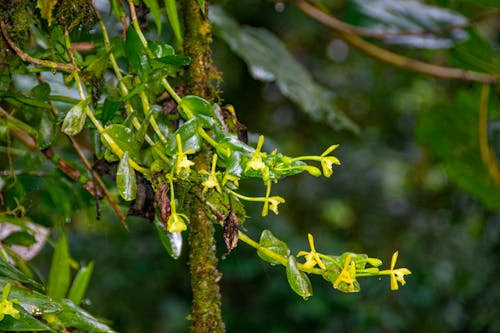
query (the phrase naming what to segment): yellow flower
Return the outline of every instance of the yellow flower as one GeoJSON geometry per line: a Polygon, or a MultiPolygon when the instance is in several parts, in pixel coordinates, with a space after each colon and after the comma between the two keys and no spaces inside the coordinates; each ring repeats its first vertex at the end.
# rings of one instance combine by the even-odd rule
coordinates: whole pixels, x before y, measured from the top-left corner
{"type": "Polygon", "coordinates": [[[315,249],[313,236],[309,233],[308,234],[308,239],[311,251],[309,252],[304,251],[300,251],[297,256],[299,257],[301,256],[305,256],[306,262],[302,265],[307,269],[311,269],[318,265],[321,269],[326,270],[326,268],[315,249]]]}
{"type": "Polygon", "coordinates": [[[267,216],[268,214],[269,209],[275,213],[277,215],[279,214],[278,209],[278,205],[285,202],[285,199],[279,196],[277,196],[269,197],[271,188],[271,181],[267,181],[266,193],[266,197],[263,199],[264,203],[261,216],[267,216]]]}
{"type": "Polygon", "coordinates": [[[10,283],[8,283],[4,286],[2,294],[2,298],[0,302],[0,321],[4,319],[5,315],[9,315],[16,319],[20,319],[20,314],[18,310],[14,308],[13,304],[15,303],[19,303],[20,302],[16,299],[7,300],[10,292],[11,287],[10,283]]]}
{"type": "Polygon", "coordinates": [[[187,229],[187,227],[186,222],[190,222],[187,216],[183,214],[176,213],[172,213],[167,222],[167,230],[172,233],[177,232],[181,232],[187,229]]]}
{"type": "Polygon", "coordinates": [[[350,291],[354,291],[355,289],[354,283],[356,280],[356,268],[354,263],[351,265],[352,256],[349,254],[346,258],[343,269],[333,284],[334,288],[338,288],[339,284],[345,282],[348,286],[347,290],[350,291]]]}
{"type": "Polygon", "coordinates": [[[329,153],[336,149],[339,145],[331,145],[321,156],[321,163],[324,176],[328,178],[332,175],[333,171],[332,166],[333,164],[340,165],[340,161],[336,157],[332,156],[327,156],[329,153]]]}
{"type": "Polygon", "coordinates": [[[175,172],[177,176],[181,176],[182,177],[189,174],[191,171],[191,166],[195,164],[194,163],[188,159],[186,155],[190,154],[195,152],[191,150],[188,150],[184,152],[183,150],[181,138],[179,134],[178,135],[177,133],[176,138],[178,149],[176,156],[175,168],[175,172]]]}
{"type": "Polygon", "coordinates": [[[398,282],[402,284],[400,285],[405,285],[406,281],[404,280],[404,276],[407,275],[411,274],[411,273],[408,269],[404,268],[394,269],[397,259],[398,255],[398,251],[396,251],[393,255],[391,261],[390,275],[391,283],[391,290],[398,290],[399,288],[398,282]]]}
{"type": "Polygon", "coordinates": [[[209,173],[202,169],[202,173],[208,174],[208,178],[204,181],[202,183],[203,188],[204,186],[203,192],[205,192],[209,189],[215,187],[217,192],[221,193],[221,189],[220,185],[216,176],[216,170],[217,154],[214,154],[212,158],[212,165],[211,172],[209,173]]]}
{"type": "Polygon", "coordinates": [[[260,170],[264,173],[262,174],[269,176],[269,172],[267,168],[262,159],[263,156],[268,156],[264,153],[261,153],[261,149],[263,145],[264,140],[264,136],[261,135],[259,138],[255,153],[253,157],[248,161],[246,166],[245,171],[248,171],[250,169],[256,170],[260,170]]]}

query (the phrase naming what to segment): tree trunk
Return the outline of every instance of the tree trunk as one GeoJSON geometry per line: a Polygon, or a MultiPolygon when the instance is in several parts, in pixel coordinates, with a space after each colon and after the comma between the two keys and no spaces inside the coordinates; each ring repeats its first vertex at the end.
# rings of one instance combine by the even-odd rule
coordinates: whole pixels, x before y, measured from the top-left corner
{"type": "MultiPolygon", "coordinates": [[[[222,276],[217,267],[218,262],[215,251],[214,226],[206,214],[202,203],[198,200],[193,200],[190,213],[189,248],[189,262],[191,278],[191,286],[193,294],[193,308],[191,317],[192,323],[191,331],[195,333],[208,332],[224,332],[225,328],[221,315],[221,297],[218,282],[222,276]]],[[[200,96],[212,101],[215,97],[215,90],[211,83],[214,76],[212,73],[216,73],[211,61],[210,45],[211,41],[211,27],[207,17],[200,8],[196,0],[183,0],[183,10],[185,30],[184,43],[184,53],[192,59],[185,76],[186,88],[186,93],[200,96]]],[[[197,158],[197,165],[205,164],[209,165],[211,158],[211,151],[208,147],[204,147],[197,158]]]]}

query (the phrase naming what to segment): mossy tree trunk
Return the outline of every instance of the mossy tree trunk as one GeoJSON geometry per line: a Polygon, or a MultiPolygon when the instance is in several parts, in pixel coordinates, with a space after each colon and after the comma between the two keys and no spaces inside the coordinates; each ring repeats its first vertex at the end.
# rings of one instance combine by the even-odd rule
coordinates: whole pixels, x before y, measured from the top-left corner
{"type": "MultiPolygon", "coordinates": [[[[221,297],[218,283],[222,275],[217,268],[218,261],[215,252],[214,225],[206,214],[203,204],[200,200],[193,200],[190,213],[189,254],[189,261],[191,280],[191,286],[193,294],[193,308],[191,317],[192,323],[191,331],[196,333],[207,332],[224,332],[225,328],[221,315],[221,297]]],[[[211,26],[205,12],[201,10],[196,0],[184,0],[182,8],[185,29],[184,44],[184,53],[192,59],[185,76],[186,93],[200,96],[213,101],[216,95],[215,90],[211,83],[215,70],[212,64],[210,48],[211,42],[211,26]]],[[[199,167],[204,164],[208,166],[211,159],[211,152],[206,146],[199,154],[196,162],[199,167]]]]}

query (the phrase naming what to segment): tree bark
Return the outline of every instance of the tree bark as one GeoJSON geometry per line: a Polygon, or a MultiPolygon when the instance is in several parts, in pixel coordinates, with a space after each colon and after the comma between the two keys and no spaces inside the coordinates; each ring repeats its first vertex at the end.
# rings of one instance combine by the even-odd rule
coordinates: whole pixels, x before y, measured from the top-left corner
{"type": "MultiPolygon", "coordinates": [[[[195,333],[208,332],[224,332],[225,328],[221,313],[221,297],[218,283],[222,275],[217,268],[218,261],[215,253],[214,225],[206,214],[202,203],[198,200],[191,201],[189,240],[189,261],[191,280],[191,286],[193,294],[193,306],[191,318],[192,322],[191,331],[195,333]]],[[[197,95],[211,101],[215,100],[216,92],[211,83],[216,72],[212,64],[210,47],[211,43],[211,26],[205,13],[201,9],[196,0],[184,0],[182,8],[185,28],[184,45],[184,53],[192,59],[185,76],[186,92],[190,94],[197,95]]],[[[211,150],[205,146],[196,158],[196,164],[200,166],[206,164],[208,170],[211,157],[211,150]]],[[[201,188],[192,190],[201,192],[201,188]]]]}

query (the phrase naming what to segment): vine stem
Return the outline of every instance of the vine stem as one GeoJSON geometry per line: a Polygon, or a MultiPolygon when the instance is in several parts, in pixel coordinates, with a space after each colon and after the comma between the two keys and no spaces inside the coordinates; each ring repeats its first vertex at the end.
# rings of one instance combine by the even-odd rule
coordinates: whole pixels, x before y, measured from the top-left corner
{"type": "Polygon", "coordinates": [[[490,175],[493,179],[496,185],[499,186],[500,184],[500,174],[496,157],[494,152],[491,148],[488,143],[488,132],[487,128],[488,118],[488,105],[490,89],[490,84],[483,84],[480,97],[478,128],[479,144],[480,152],[482,160],[490,175]]]}
{"type": "Polygon", "coordinates": [[[403,56],[392,52],[368,42],[358,36],[347,24],[324,12],[314,6],[303,0],[294,1],[302,11],[317,21],[330,28],[338,32],[345,41],[374,58],[388,63],[395,66],[411,70],[433,76],[450,79],[457,79],[485,83],[496,83],[500,80],[498,76],[486,73],[466,70],[458,68],[448,67],[436,65],[403,56]]]}

